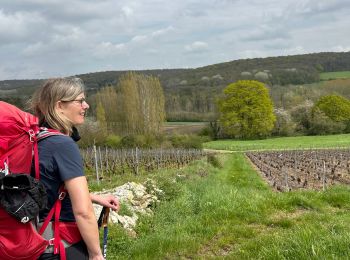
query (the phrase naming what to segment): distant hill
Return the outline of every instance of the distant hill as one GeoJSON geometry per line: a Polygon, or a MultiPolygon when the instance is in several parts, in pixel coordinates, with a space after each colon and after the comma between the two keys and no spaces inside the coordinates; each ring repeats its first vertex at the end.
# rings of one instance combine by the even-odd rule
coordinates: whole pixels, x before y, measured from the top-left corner
{"type": "MultiPolygon", "coordinates": [[[[326,52],[322,53],[272,57],[236,60],[192,69],[170,69],[148,70],[141,70],[136,72],[159,77],[165,93],[166,99],[166,109],[169,115],[175,111],[183,113],[206,113],[214,111],[213,100],[218,93],[228,84],[241,79],[256,79],[265,83],[270,86],[277,86],[303,84],[316,82],[320,81],[320,73],[340,71],[350,71],[350,52],[326,52]]],[[[41,84],[43,80],[31,79],[33,80],[10,80],[0,81],[0,99],[13,98],[26,98],[33,92],[35,88],[41,84]]],[[[120,76],[127,71],[107,71],[105,72],[98,72],[76,75],[84,80],[89,94],[93,94],[100,88],[109,85],[116,85],[120,76]]]]}
{"type": "MultiPolygon", "coordinates": [[[[320,53],[262,58],[243,59],[201,67],[193,69],[173,69],[143,70],[137,71],[140,73],[153,75],[159,77],[165,90],[183,89],[185,87],[221,85],[241,79],[250,78],[254,78],[262,80],[269,84],[275,85],[298,84],[315,82],[319,80],[319,73],[324,72],[345,71],[350,70],[350,52],[326,52],[320,53]]],[[[119,76],[127,71],[106,71],[75,75],[83,79],[89,90],[97,89],[109,85],[115,85],[118,80],[119,76]]],[[[4,90],[19,89],[35,87],[41,84],[42,80],[32,79],[30,80],[10,80],[0,81],[0,89],[4,90]]]]}

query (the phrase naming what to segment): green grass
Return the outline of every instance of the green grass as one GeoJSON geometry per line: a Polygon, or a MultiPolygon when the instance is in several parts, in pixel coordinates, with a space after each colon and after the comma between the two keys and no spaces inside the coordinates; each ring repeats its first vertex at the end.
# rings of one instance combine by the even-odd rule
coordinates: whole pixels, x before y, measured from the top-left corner
{"type": "Polygon", "coordinates": [[[207,122],[189,122],[185,121],[183,122],[173,121],[171,122],[165,122],[165,124],[163,125],[168,126],[174,126],[189,125],[205,125],[209,123],[207,122]]]}
{"type": "Polygon", "coordinates": [[[320,79],[323,80],[337,79],[342,78],[350,78],[350,71],[339,71],[337,72],[328,72],[320,73],[320,79]]]}
{"type": "Polygon", "coordinates": [[[164,172],[150,177],[156,178],[168,195],[155,207],[153,216],[141,217],[136,228],[137,237],[131,237],[119,226],[110,227],[108,250],[108,259],[266,259],[344,259],[350,257],[350,228],[349,224],[350,218],[348,212],[350,205],[349,187],[340,186],[332,188],[324,192],[310,191],[297,191],[286,193],[276,193],[271,190],[246,160],[242,153],[221,156],[223,167],[220,169],[214,168],[203,160],[183,169],[164,172]]]}
{"type": "Polygon", "coordinates": [[[350,147],[350,134],[343,134],[339,135],[315,136],[282,137],[259,140],[226,140],[212,141],[203,144],[204,148],[209,149],[224,150],[237,151],[260,150],[288,149],[303,149],[326,148],[338,148],[342,147],[346,148],[350,147]]]}

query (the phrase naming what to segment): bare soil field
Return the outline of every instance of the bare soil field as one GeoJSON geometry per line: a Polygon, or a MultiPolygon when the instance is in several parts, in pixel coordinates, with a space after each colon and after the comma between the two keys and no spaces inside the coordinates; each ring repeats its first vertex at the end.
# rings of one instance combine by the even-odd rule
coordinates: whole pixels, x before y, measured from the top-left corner
{"type": "Polygon", "coordinates": [[[315,190],[326,189],[329,185],[340,184],[350,184],[350,149],[338,149],[332,150],[328,149],[326,150],[303,150],[285,151],[263,152],[248,152],[246,155],[265,179],[275,190],[282,191],[288,191],[298,189],[317,189],[315,190]]]}

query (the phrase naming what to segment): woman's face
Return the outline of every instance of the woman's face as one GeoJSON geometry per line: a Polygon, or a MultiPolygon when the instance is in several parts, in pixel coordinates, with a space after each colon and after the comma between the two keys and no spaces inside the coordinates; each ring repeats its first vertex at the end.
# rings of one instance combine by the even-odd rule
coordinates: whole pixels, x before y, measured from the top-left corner
{"type": "Polygon", "coordinates": [[[78,95],[76,99],[69,101],[58,101],[57,105],[58,109],[58,112],[62,114],[69,119],[74,126],[83,124],[85,119],[85,115],[87,110],[89,107],[88,103],[86,102],[84,93],[81,93],[83,94],[78,95]]]}

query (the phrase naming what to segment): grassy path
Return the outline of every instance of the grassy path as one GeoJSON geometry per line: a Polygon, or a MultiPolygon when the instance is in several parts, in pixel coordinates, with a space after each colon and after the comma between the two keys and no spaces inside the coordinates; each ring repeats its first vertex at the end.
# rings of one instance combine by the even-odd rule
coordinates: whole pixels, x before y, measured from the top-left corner
{"type": "Polygon", "coordinates": [[[350,257],[350,215],[348,211],[350,207],[349,187],[335,187],[325,192],[303,191],[284,193],[275,193],[265,184],[258,174],[254,171],[241,153],[220,156],[225,159],[222,169],[213,168],[205,162],[199,162],[179,172],[164,172],[159,182],[163,184],[163,188],[167,191],[168,197],[156,207],[154,217],[142,217],[136,230],[138,238],[132,238],[119,228],[115,227],[110,229],[109,259],[267,259],[345,259],[350,257]]]}

